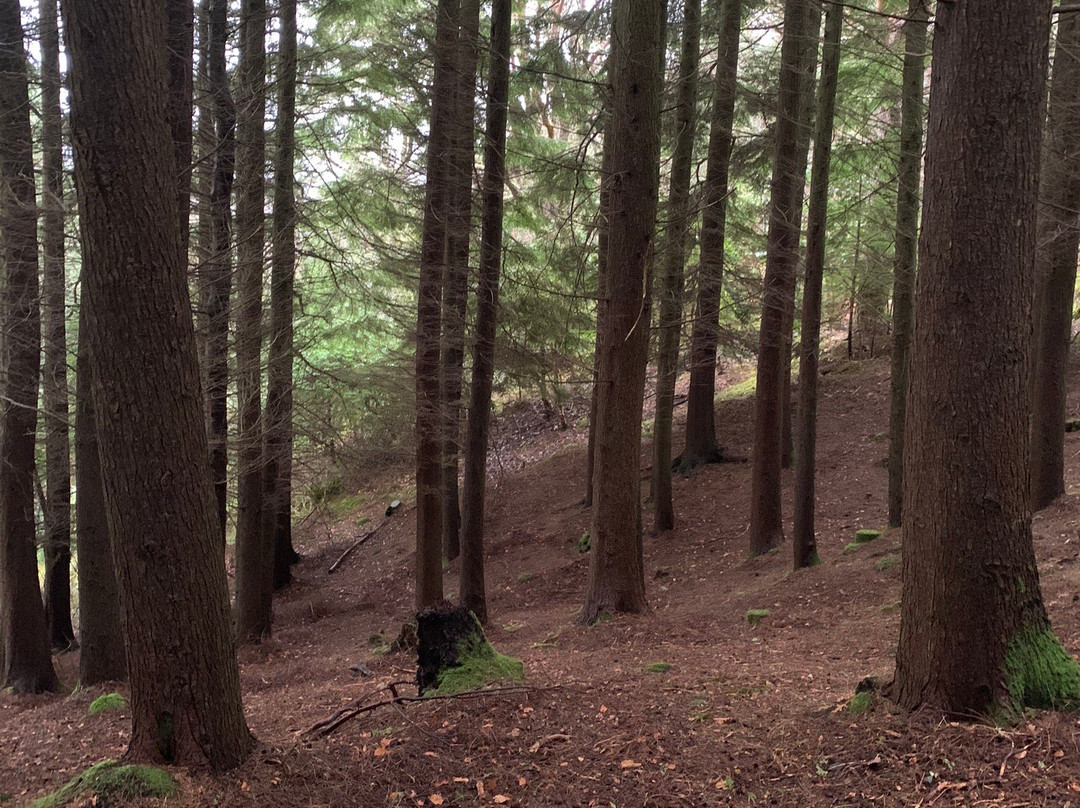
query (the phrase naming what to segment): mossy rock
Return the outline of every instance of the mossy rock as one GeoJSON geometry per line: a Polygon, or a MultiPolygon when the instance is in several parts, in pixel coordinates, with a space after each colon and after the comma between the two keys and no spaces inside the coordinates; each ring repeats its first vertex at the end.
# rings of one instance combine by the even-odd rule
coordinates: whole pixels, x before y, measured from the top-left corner
{"type": "Polygon", "coordinates": [[[1020,631],[1008,645],[1004,667],[1005,679],[1010,704],[999,705],[1000,717],[1011,722],[1020,716],[1025,708],[1056,710],[1074,710],[1080,708],[1080,664],[1067,652],[1049,627],[1030,627],[1020,631]]]}
{"type": "Polygon", "coordinates": [[[116,800],[129,800],[139,798],[165,798],[174,796],[179,791],[176,782],[166,771],[153,767],[133,765],[121,765],[115,760],[106,760],[98,763],[72,779],[58,790],[31,803],[31,808],[62,808],[89,792],[96,796],[95,805],[101,805],[116,800]]]}
{"type": "Polygon", "coordinates": [[[746,621],[750,627],[755,627],[761,623],[771,612],[767,609],[749,609],[746,613],[746,621]]]}
{"type": "Polygon", "coordinates": [[[94,715],[111,710],[126,708],[127,703],[125,698],[119,693],[114,692],[100,696],[89,705],[88,710],[88,715],[94,715]]]}
{"type": "Polygon", "coordinates": [[[671,663],[663,662],[654,662],[646,665],[646,672],[654,674],[663,674],[669,672],[673,667],[671,663]]]}

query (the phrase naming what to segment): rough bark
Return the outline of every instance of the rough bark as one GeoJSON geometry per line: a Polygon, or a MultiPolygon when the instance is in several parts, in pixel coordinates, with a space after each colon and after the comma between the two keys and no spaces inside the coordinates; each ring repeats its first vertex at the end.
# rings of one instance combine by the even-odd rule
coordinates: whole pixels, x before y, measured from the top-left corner
{"type": "Polygon", "coordinates": [[[658,197],[659,119],[665,3],[661,0],[615,0],[612,13],[612,77],[610,231],[607,260],[607,303],[601,344],[593,511],[588,589],[580,621],[590,625],[607,611],[640,612],[646,609],[643,572],[640,479],[641,422],[650,309],[649,293],[658,197]]]}
{"type": "Polygon", "coordinates": [[[0,685],[25,693],[53,692],[58,685],[50,654],[45,614],[38,582],[34,500],[35,442],[41,358],[41,329],[39,305],[37,213],[26,55],[18,0],[0,0],[0,246],[3,270],[2,303],[4,394],[0,407],[0,553],[0,634],[3,646],[0,685]]]}
{"type": "Polygon", "coordinates": [[[1028,324],[1033,299],[1037,180],[1051,3],[1047,0],[971,0],[938,6],[934,41],[924,194],[905,450],[903,608],[892,697],[905,708],[930,707],[957,716],[984,715],[1003,707],[1010,713],[1025,706],[1060,707],[1066,697],[1075,701],[1080,672],[1049,631],[1032,542],[1027,465],[1029,435],[1026,402],[1031,339],[1028,324]]]}
{"type": "Polygon", "coordinates": [[[294,288],[296,253],[295,235],[296,217],[295,182],[295,121],[297,65],[297,33],[296,0],[281,0],[279,7],[280,31],[277,84],[276,152],[275,156],[270,299],[271,318],[268,352],[267,387],[264,430],[264,459],[263,532],[273,544],[273,589],[281,589],[291,582],[291,568],[298,558],[291,541],[292,505],[291,457],[293,441],[292,410],[294,342],[294,288]]]}
{"type": "Polygon", "coordinates": [[[80,334],[76,372],[75,469],[78,496],[76,502],[76,533],[79,553],[78,576],[79,596],[80,684],[86,686],[106,681],[126,679],[127,669],[121,624],[119,593],[107,521],[93,404],[89,346],[86,336],[86,295],[80,302],[80,334]]]}
{"type": "Polygon", "coordinates": [[[469,411],[465,449],[463,511],[461,543],[460,603],[472,611],[482,624],[488,622],[484,573],[484,518],[488,439],[489,433],[502,250],[506,138],[510,76],[510,35],[512,16],[512,0],[494,0],[492,9],[490,59],[486,113],[480,266],[477,289],[476,340],[473,356],[469,411]]]}
{"type": "Polygon", "coordinates": [[[1064,430],[1069,349],[1072,337],[1073,308],[1080,230],[1077,219],[1080,212],[1080,14],[1062,14],[1059,19],[1042,162],[1036,262],[1036,293],[1031,460],[1031,506],[1039,511],[1065,492],[1064,465],[1064,430]]]}
{"type": "Polygon", "coordinates": [[[213,102],[216,136],[213,180],[210,199],[213,252],[205,264],[205,280],[200,286],[203,299],[200,307],[206,318],[204,374],[206,379],[205,404],[211,474],[215,489],[215,509],[218,516],[220,544],[224,546],[226,533],[228,477],[228,389],[229,313],[232,284],[232,212],[231,203],[235,169],[236,110],[230,90],[226,62],[226,46],[229,28],[228,0],[209,0],[208,79],[213,102]]]}
{"type": "Polygon", "coordinates": [[[700,52],[701,0],[683,0],[683,34],[676,119],[676,143],[673,155],[667,209],[667,239],[661,262],[662,274],[658,281],[660,299],[656,398],[654,424],[653,494],[654,528],[658,533],[674,528],[674,511],[672,499],[672,429],[675,389],[683,313],[684,271],[691,214],[690,195],[694,140],[696,132],[698,75],[700,52]]]}
{"type": "Polygon", "coordinates": [[[729,191],[729,177],[738,71],[739,41],[742,13],[742,0],[722,0],[720,23],[720,53],[717,65],[704,196],[697,301],[691,336],[690,379],[688,395],[684,450],[680,458],[680,466],[687,471],[700,463],[720,461],[723,453],[717,441],[715,421],[715,394],[719,314],[723,275],[726,216],[729,191]]]}
{"type": "Polygon", "coordinates": [[[95,411],[108,522],[114,550],[131,681],[133,726],[128,755],[133,758],[226,769],[241,763],[254,743],[244,721],[229,618],[228,592],[206,460],[208,447],[200,413],[199,373],[175,191],[177,168],[169,121],[165,27],[160,6],[148,0],[109,5],[92,0],[62,0],[71,69],[72,126],[83,250],[87,327],[94,389],[95,411]]]}
{"type": "Polygon", "coordinates": [[[213,211],[211,203],[215,171],[216,140],[213,103],[208,66],[210,55],[209,30],[210,0],[200,0],[197,10],[197,28],[199,56],[198,67],[194,87],[197,122],[195,137],[196,162],[193,179],[197,214],[194,256],[197,293],[196,326],[202,388],[208,390],[207,369],[207,338],[208,330],[207,313],[204,307],[208,298],[207,283],[207,268],[214,255],[213,211]]]}
{"type": "Polygon", "coordinates": [[[42,195],[42,302],[44,358],[42,383],[45,427],[45,570],[44,595],[50,642],[53,648],[64,650],[76,644],[71,615],[70,567],[71,555],[71,509],[69,411],[67,371],[66,298],[64,239],[62,110],[60,104],[61,77],[59,59],[58,7],[56,0],[40,0],[41,72],[41,137],[43,188],[42,195]]]}
{"type": "Polygon", "coordinates": [[[451,151],[447,220],[447,254],[443,280],[442,347],[440,365],[440,391],[444,419],[442,441],[442,509],[443,554],[447,560],[455,560],[460,552],[461,517],[458,481],[462,408],[462,387],[468,291],[475,152],[474,138],[476,107],[475,90],[478,59],[479,0],[459,0],[455,67],[454,108],[451,120],[451,151]]]}
{"type": "Polygon", "coordinates": [[[173,143],[177,161],[177,210],[184,256],[187,262],[190,226],[190,205],[193,149],[193,81],[194,9],[192,0],[165,0],[166,26],[166,44],[168,55],[168,68],[169,114],[173,143]]]}
{"type": "Polygon", "coordinates": [[[823,275],[825,260],[827,213],[834,117],[840,55],[840,40],[843,24],[843,6],[829,5],[826,14],[821,79],[817,97],[816,124],[808,217],[805,279],[803,293],[796,451],[793,537],[794,565],[796,569],[812,566],[818,562],[815,528],[815,476],[817,417],[817,397],[823,275]]]}
{"type": "Polygon", "coordinates": [[[439,0],[436,9],[435,65],[431,123],[427,154],[427,175],[423,219],[418,298],[415,371],[417,516],[416,541],[415,596],[418,610],[438,603],[443,597],[442,566],[442,409],[440,405],[440,353],[442,282],[445,265],[446,207],[450,166],[450,117],[453,111],[457,3],[452,0],[439,0]]]}
{"type": "Polygon", "coordinates": [[[769,551],[783,541],[781,493],[783,381],[787,342],[785,338],[785,314],[799,255],[801,197],[794,186],[799,166],[799,121],[804,48],[802,38],[807,25],[808,0],[786,0],[781,58],[778,114],[775,133],[776,149],[771,188],[767,253],[760,331],[756,386],[751,505],[750,552],[755,555],[769,551]]]}
{"type": "Polygon", "coordinates": [[[266,67],[265,38],[267,15],[265,0],[244,0],[241,9],[237,120],[236,193],[237,290],[235,339],[237,376],[237,502],[235,618],[238,642],[255,642],[271,634],[274,537],[263,530],[262,511],[263,476],[261,414],[261,373],[263,273],[265,234],[265,89],[266,67]]]}

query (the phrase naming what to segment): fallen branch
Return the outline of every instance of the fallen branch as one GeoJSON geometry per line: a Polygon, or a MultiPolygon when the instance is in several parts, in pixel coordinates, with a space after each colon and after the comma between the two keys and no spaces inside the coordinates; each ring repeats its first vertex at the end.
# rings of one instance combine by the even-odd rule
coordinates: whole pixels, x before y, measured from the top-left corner
{"type": "Polygon", "coordinates": [[[331,566],[328,570],[330,574],[334,573],[353,552],[377,534],[377,533],[385,523],[385,519],[378,526],[371,530],[351,545],[331,566]]]}

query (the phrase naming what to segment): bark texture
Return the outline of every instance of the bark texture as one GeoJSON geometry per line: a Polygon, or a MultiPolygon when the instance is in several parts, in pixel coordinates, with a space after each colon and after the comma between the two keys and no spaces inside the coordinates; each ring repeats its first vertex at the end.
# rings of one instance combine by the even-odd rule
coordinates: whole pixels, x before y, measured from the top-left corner
{"type": "Polygon", "coordinates": [[[892,697],[907,709],[925,706],[959,716],[983,715],[1001,708],[1062,706],[1067,697],[1075,701],[1080,673],[1049,631],[1032,543],[1027,474],[1028,427],[1026,409],[1035,252],[1037,179],[1051,5],[1049,0],[971,0],[938,6],[934,39],[926,172],[905,451],[903,608],[892,697]]]}
{"type": "Polygon", "coordinates": [[[244,721],[229,616],[228,592],[207,464],[207,442],[200,411],[199,373],[175,189],[177,170],[168,111],[168,68],[162,7],[148,0],[109,5],[92,0],[62,0],[71,66],[72,117],[82,237],[89,346],[96,408],[102,477],[120,592],[132,694],[129,757],[184,765],[207,764],[220,771],[241,763],[254,743],[244,721]]]}
{"type": "Polygon", "coordinates": [[[640,612],[646,609],[643,571],[640,478],[641,421],[650,316],[649,294],[658,198],[659,119],[665,3],[661,0],[615,0],[612,13],[612,75],[610,234],[607,255],[607,299],[599,367],[594,494],[589,580],[581,621],[590,625],[607,611],[640,612]]]}
{"type": "Polygon", "coordinates": [[[3,271],[2,303],[4,394],[0,407],[0,553],[0,634],[3,646],[0,684],[22,694],[54,691],[58,685],[51,661],[45,614],[38,582],[34,499],[35,443],[41,359],[41,328],[39,306],[37,212],[26,56],[18,0],[0,0],[0,243],[3,271]]]}
{"type": "Polygon", "coordinates": [[[485,138],[480,271],[477,289],[476,330],[465,453],[460,600],[484,625],[487,621],[486,590],[484,572],[484,525],[487,454],[490,419],[502,250],[506,136],[510,78],[510,36],[512,16],[512,0],[494,0],[491,25],[490,68],[488,83],[485,138]]]}

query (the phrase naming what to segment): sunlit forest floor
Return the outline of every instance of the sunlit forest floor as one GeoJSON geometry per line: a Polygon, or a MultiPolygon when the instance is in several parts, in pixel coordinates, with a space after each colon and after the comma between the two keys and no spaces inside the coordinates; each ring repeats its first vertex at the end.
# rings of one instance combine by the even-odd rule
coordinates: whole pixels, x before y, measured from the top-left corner
{"type": "MultiPolygon", "coordinates": [[[[909,806],[1080,806],[1080,716],[1039,713],[1010,729],[900,713],[880,699],[863,715],[850,712],[847,704],[864,676],[890,680],[899,622],[900,552],[898,531],[845,553],[858,528],[881,528],[885,519],[888,383],[887,360],[857,363],[831,362],[823,379],[818,483],[821,566],[790,573],[790,543],[766,558],[746,559],[749,465],[709,466],[674,484],[679,527],[670,536],[646,537],[645,556],[650,614],[577,627],[588,562],[578,545],[591,517],[577,505],[583,494],[584,432],[555,424],[493,468],[490,501],[488,579],[492,643],[526,663],[526,688],[487,696],[385,706],[346,722],[324,739],[305,740],[303,732],[345,706],[384,699],[378,688],[414,677],[413,658],[379,653],[410,615],[413,514],[407,509],[384,521],[382,495],[338,520],[308,521],[303,528],[299,581],[278,601],[274,640],[240,654],[248,721],[263,745],[249,763],[227,777],[180,771],[183,793],[170,806],[601,806],[605,808],[720,805],[909,806]],[[350,544],[380,523],[381,529],[332,575],[326,571],[350,544]],[[747,611],[769,610],[757,626],[748,625],[747,611]]],[[[125,710],[87,715],[89,702],[110,689],[96,688],[54,697],[0,697],[0,790],[18,805],[52,789],[98,759],[122,754],[129,725],[125,710]]],[[[1080,652],[1080,500],[1080,435],[1068,435],[1069,495],[1035,519],[1035,536],[1044,593],[1055,627],[1070,652],[1080,652]]],[[[750,454],[752,400],[727,397],[718,415],[721,440],[732,454],[750,454]]],[[[71,654],[59,660],[64,680],[75,681],[78,661],[71,654]]],[[[456,592],[456,567],[449,568],[446,591],[456,592]]],[[[383,477],[359,493],[388,490],[383,477]]]]}

